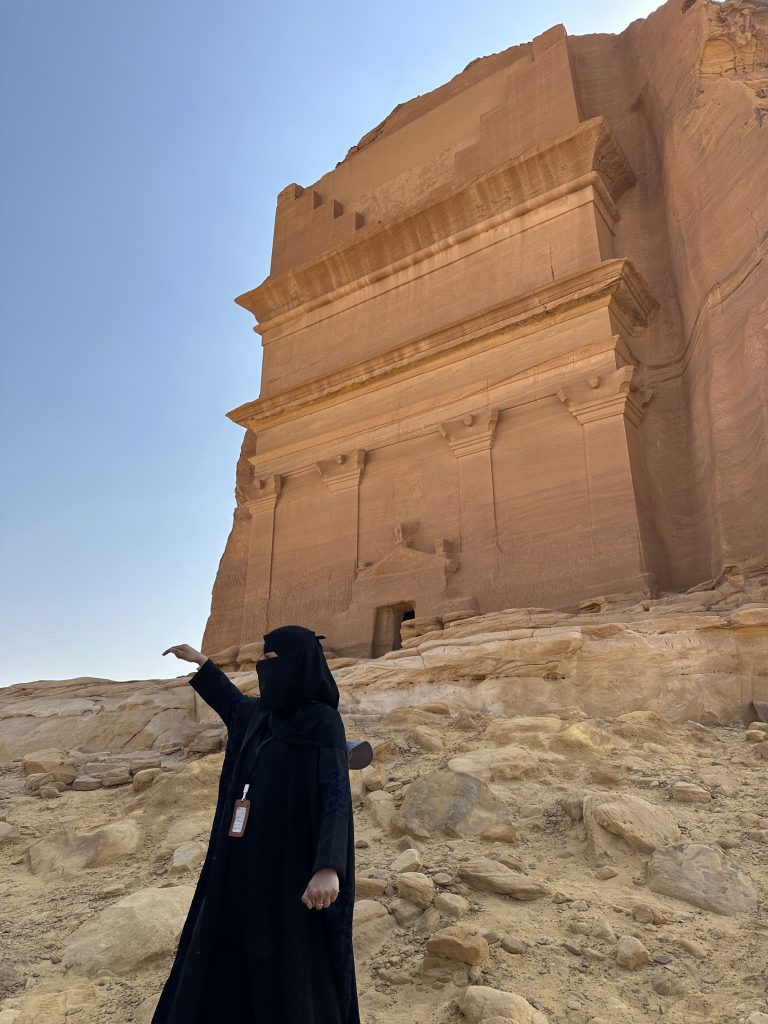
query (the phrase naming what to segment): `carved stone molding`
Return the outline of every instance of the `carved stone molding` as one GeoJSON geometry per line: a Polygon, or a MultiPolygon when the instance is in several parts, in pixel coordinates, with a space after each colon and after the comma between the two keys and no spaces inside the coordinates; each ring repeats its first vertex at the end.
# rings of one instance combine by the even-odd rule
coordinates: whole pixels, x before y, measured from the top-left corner
{"type": "Polygon", "coordinates": [[[638,426],[644,415],[645,409],[653,394],[652,389],[640,389],[635,386],[635,369],[631,366],[624,366],[608,374],[592,376],[574,383],[558,390],[557,396],[579,423],[583,425],[607,418],[624,415],[634,426],[638,426]]]}
{"type": "Polygon", "coordinates": [[[563,191],[580,189],[586,183],[597,185],[613,204],[636,182],[634,174],[607,120],[601,115],[582,122],[551,141],[516,156],[430,203],[423,203],[392,221],[370,226],[365,232],[350,231],[346,244],[329,248],[324,253],[287,272],[268,277],[260,286],[237,297],[235,301],[257,317],[259,333],[310,303],[326,302],[335,289],[359,287],[359,280],[375,273],[380,278],[394,272],[403,261],[412,266],[418,259],[429,259],[439,250],[454,245],[457,238],[482,233],[492,217],[502,222],[520,215],[547,190],[543,182],[550,182],[550,202],[561,196],[563,191]]]}
{"type": "Polygon", "coordinates": [[[514,296],[497,306],[415,338],[383,354],[354,363],[283,391],[248,402],[226,413],[230,420],[254,432],[291,419],[316,406],[326,404],[336,396],[375,391],[386,380],[403,379],[452,358],[465,358],[488,347],[489,339],[504,334],[508,341],[550,317],[557,317],[563,311],[603,304],[625,324],[627,333],[634,335],[643,331],[653,319],[658,306],[646,283],[627,258],[618,258],[605,261],[526,294],[514,296]]]}
{"type": "Polygon", "coordinates": [[[316,462],[316,469],[331,493],[336,493],[357,488],[364,468],[366,450],[361,448],[355,450],[350,454],[341,453],[329,459],[316,462]]]}
{"type": "Polygon", "coordinates": [[[489,451],[493,442],[499,411],[497,407],[483,410],[478,413],[467,413],[456,419],[440,423],[438,427],[441,434],[448,442],[454,454],[457,458],[483,451],[489,451]]]}
{"type": "Polygon", "coordinates": [[[265,509],[274,509],[282,490],[282,476],[278,474],[273,474],[265,478],[255,479],[251,488],[251,492],[254,496],[244,503],[244,507],[252,514],[265,509]]]}

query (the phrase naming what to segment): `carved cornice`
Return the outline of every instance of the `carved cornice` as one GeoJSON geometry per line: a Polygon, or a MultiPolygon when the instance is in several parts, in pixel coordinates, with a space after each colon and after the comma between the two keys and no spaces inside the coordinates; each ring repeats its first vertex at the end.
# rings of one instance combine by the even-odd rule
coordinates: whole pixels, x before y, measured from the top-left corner
{"type": "Polygon", "coordinates": [[[282,476],[278,474],[273,474],[264,478],[255,479],[251,487],[251,493],[256,492],[255,496],[243,503],[243,507],[252,515],[261,511],[274,509],[282,490],[282,476]]]}
{"type": "Polygon", "coordinates": [[[455,191],[447,187],[443,194],[412,208],[406,214],[373,230],[366,229],[364,237],[357,238],[277,277],[268,277],[260,286],[234,299],[260,321],[260,331],[276,326],[280,317],[302,313],[399,271],[477,234],[589,185],[596,189],[613,219],[619,219],[615,204],[635,182],[634,173],[604,117],[594,117],[545,145],[535,147],[482,175],[455,191]]]}
{"type": "Polygon", "coordinates": [[[469,412],[458,418],[438,424],[439,432],[448,442],[454,454],[457,458],[483,451],[490,451],[493,441],[499,412],[498,408],[490,408],[475,413],[469,412]]]}
{"type": "Polygon", "coordinates": [[[608,418],[625,416],[634,426],[638,426],[644,415],[645,408],[653,394],[653,390],[637,388],[635,384],[635,369],[631,366],[624,366],[609,374],[591,376],[568,385],[557,392],[557,396],[580,424],[584,425],[608,418]]]}
{"type": "Polygon", "coordinates": [[[356,450],[349,454],[341,453],[332,458],[318,461],[315,465],[318,473],[332,494],[357,488],[364,468],[366,450],[361,448],[356,450]]]}
{"type": "Polygon", "coordinates": [[[422,336],[374,357],[358,362],[276,394],[241,405],[226,414],[232,421],[253,430],[301,415],[307,409],[335,403],[341,395],[375,389],[385,378],[388,382],[422,371],[431,364],[443,364],[507,341],[519,334],[529,333],[540,322],[566,315],[573,310],[604,305],[619,312],[628,331],[637,333],[650,322],[658,306],[643,279],[628,259],[613,259],[528,293],[516,296],[475,316],[454,322],[437,332],[422,336]]]}

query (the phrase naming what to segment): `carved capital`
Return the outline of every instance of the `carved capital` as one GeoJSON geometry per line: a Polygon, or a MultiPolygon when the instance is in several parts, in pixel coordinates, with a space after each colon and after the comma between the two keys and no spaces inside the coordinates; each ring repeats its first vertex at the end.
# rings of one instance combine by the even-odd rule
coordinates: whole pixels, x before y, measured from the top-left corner
{"type": "Polygon", "coordinates": [[[363,471],[366,453],[366,449],[357,449],[350,453],[341,453],[329,459],[316,461],[316,470],[332,494],[357,488],[363,471]]]}
{"type": "Polygon", "coordinates": [[[476,413],[467,413],[453,420],[440,423],[438,427],[441,434],[448,442],[454,454],[457,458],[483,451],[489,451],[493,442],[499,410],[495,408],[489,408],[476,413]]]}
{"type": "Polygon", "coordinates": [[[635,426],[639,425],[643,417],[645,409],[653,394],[652,389],[640,389],[636,387],[634,366],[624,366],[606,375],[596,375],[577,381],[559,390],[556,395],[581,425],[623,415],[635,426]]]}
{"type": "Polygon", "coordinates": [[[267,477],[255,479],[251,488],[251,492],[254,496],[243,505],[251,515],[260,511],[274,509],[282,490],[282,476],[278,474],[273,474],[267,477]]]}

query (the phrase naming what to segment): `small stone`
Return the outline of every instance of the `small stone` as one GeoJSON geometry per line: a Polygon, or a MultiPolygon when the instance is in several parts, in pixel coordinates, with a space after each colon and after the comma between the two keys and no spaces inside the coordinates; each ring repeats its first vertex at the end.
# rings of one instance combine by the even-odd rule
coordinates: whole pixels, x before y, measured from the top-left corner
{"type": "Polygon", "coordinates": [[[75,778],[72,784],[72,789],[76,791],[91,791],[102,788],[102,784],[101,779],[86,775],[82,775],[75,778]]]}
{"type": "Polygon", "coordinates": [[[739,841],[736,839],[728,837],[718,837],[715,841],[720,848],[727,851],[738,847],[739,841]]]}
{"type": "Polygon", "coordinates": [[[481,890],[505,894],[519,900],[530,900],[547,896],[547,890],[545,886],[510,868],[498,861],[483,857],[476,857],[460,864],[458,871],[459,877],[473,887],[481,890]]]}
{"type": "Polygon", "coordinates": [[[452,875],[446,872],[438,872],[432,876],[435,883],[441,885],[448,885],[452,883],[454,879],[452,875]]]}
{"type": "Polygon", "coordinates": [[[615,932],[606,918],[601,918],[592,928],[591,933],[594,937],[613,944],[617,941],[615,932]]]}
{"type": "Polygon", "coordinates": [[[57,786],[52,783],[48,783],[40,787],[39,792],[40,796],[45,799],[52,799],[59,798],[61,794],[57,786]]]}
{"type": "Polygon", "coordinates": [[[355,881],[355,893],[356,899],[376,899],[384,894],[387,884],[386,879],[372,877],[356,876],[355,881]]]}
{"type": "Polygon", "coordinates": [[[552,903],[559,904],[572,903],[575,898],[560,891],[556,891],[552,896],[552,903]]]}
{"type": "Polygon", "coordinates": [[[396,873],[407,872],[416,872],[421,870],[422,866],[421,857],[418,850],[410,846],[400,854],[390,865],[390,870],[396,873]]]}
{"type": "Polygon", "coordinates": [[[698,942],[692,939],[686,938],[681,938],[677,940],[677,944],[680,948],[689,953],[697,959],[705,960],[708,954],[705,948],[698,942]]]}
{"type": "Polygon", "coordinates": [[[395,881],[399,898],[407,900],[423,908],[430,906],[434,900],[435,892],[435,885],[431,878],[422,873],[413,871],[414,872],[404,872],[398,875],[395,881]]]}
{"type": "Polygon", "coordinates": [[[162,769],[159,767],[154,767],[142,768],[134,772],[132,787],[134,792],[142,792],[148,789],[153,783],[156,777],[161,774],[162,769]]]}
{"type": "Polygon", "coordinates": [[[617,949],[617,964],[622,967],[628,970],[634,970],[650,962],[650,956],[648,950],[641,941],[634,937],[625,935],[619,939],[617,949]]]}
{"type": "Polygon", "coordinates": [[[606,880],[618,876],[618,871],[608,865],[598,868],[594,873],[594,877],[600,880],[606,880]]]}
{"type": "Polygon", "coordinates": [[[640,923],[656,925],[661,925],[670,923],[671,918],[660,908],[651,904],[638,902],[632,905],[632,915],[636,921],[640,923]]]}
{"type": "Polygon", "coordinates": [[[114,787],[131,784],[133,779],[128,766],[124,766],[106,771],[102,777],[102,784],[105,788],[114,787]]]}
{"type": "Polygon", "coordinates": [[[578,943],[571,940],[566,940],[562,943],[562,947],[572,954],[578,956],[582,955],[582,946],[578,943]]]}
{"type": "Polygon", "coordinates": [[[588,947],[584,946],[582,950],[582,954],[585,958],[594,962],[601,962],[608,958],[606,954],[592,947],[588,947]]]}
{"type": "Polygon", "coordinates": [[[481,834],[481,838],[485,840],[502,842],[510,844],[515,842],[518,837],[518,829],[515,823],[509,820],[505,820],[492,825],[486,829],[481,834]]]}
{"type": "Polygon", "coordinates": [[[434,907],[442,914],[457,919],[466,915],[471,909],[469,901],[459,894],[439,892],[435,897],[434,902],[434,907]]]}
{"type": "Polygon", "coordinates": [[[513,955],[519,955],[524,953],[528,947],[527,941],[520,936],[508,934],[501,939],[501,947],[507,952],[513,955]]]}
{"type": "Polygon", "coordinates": [[[488,942],[479,932],[462,925],[453,925],[438,931],[427,940],[426,949],[428,954],[462,962],[473,965],[478,965],[488,959],[490,952],[488,942]]]}
{"type": "Polygon", "coordinates": [[[0,846],[13,840],[17,835],[17,829],[11,824],[4,820],[0,820],[0,846]]]}
{"type": "Polygon", "coordinates": [[[178,875],[196,871],[204,860],[206,852],[206,845],[199,841],[192,841],[182,844],[174,850],[168,870],[169,875],[178,875]]]}
{"type": "Polygon", "coordinates": [[[682,980],[675,975],[665,971],[664,973],[653,978],[651,983],[654,991],[663,996],[675,996],[682,995],[685,989],[682,980]]]}
{"type": "Polygon", "coordinates": [[[768,1015],[759,1011],[756,1011],[751,1013],[746,1019],[745,1024],[768,1024],[768,1015]]]}
{"type": "Polygon", "coordinates": [[[661,965],[666,965],[672,962],[673,958],[668,955],[661,955],[654,958],[654,962],[655,962],[661,965]]]}
{"type": "Polygon", "coordinates": [[[712,799],[709,791],[700,786],[684,782],[677,782],[672,787],[671,793],[673,800],[686,803],[708,803],[712,799]]]}

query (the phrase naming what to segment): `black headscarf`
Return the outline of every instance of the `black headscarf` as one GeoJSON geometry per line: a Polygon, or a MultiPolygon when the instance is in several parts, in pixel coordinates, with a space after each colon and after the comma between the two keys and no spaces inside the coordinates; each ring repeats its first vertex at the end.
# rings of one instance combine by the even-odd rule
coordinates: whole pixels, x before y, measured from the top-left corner
{"type": "Polygon", "coordinates": [[[264,653],[274,651],[278,657],[260,659],[256,664],[262,709],[268,713],[271,731],[278,739],[301,744],[337,746],[346,751],[346,736],[341,718],[338,713],[339,693],[335,680],[327,664],[320,641],[326,638],[302,626],[289,625],[277,628],[264,635],[264,653]]]}

